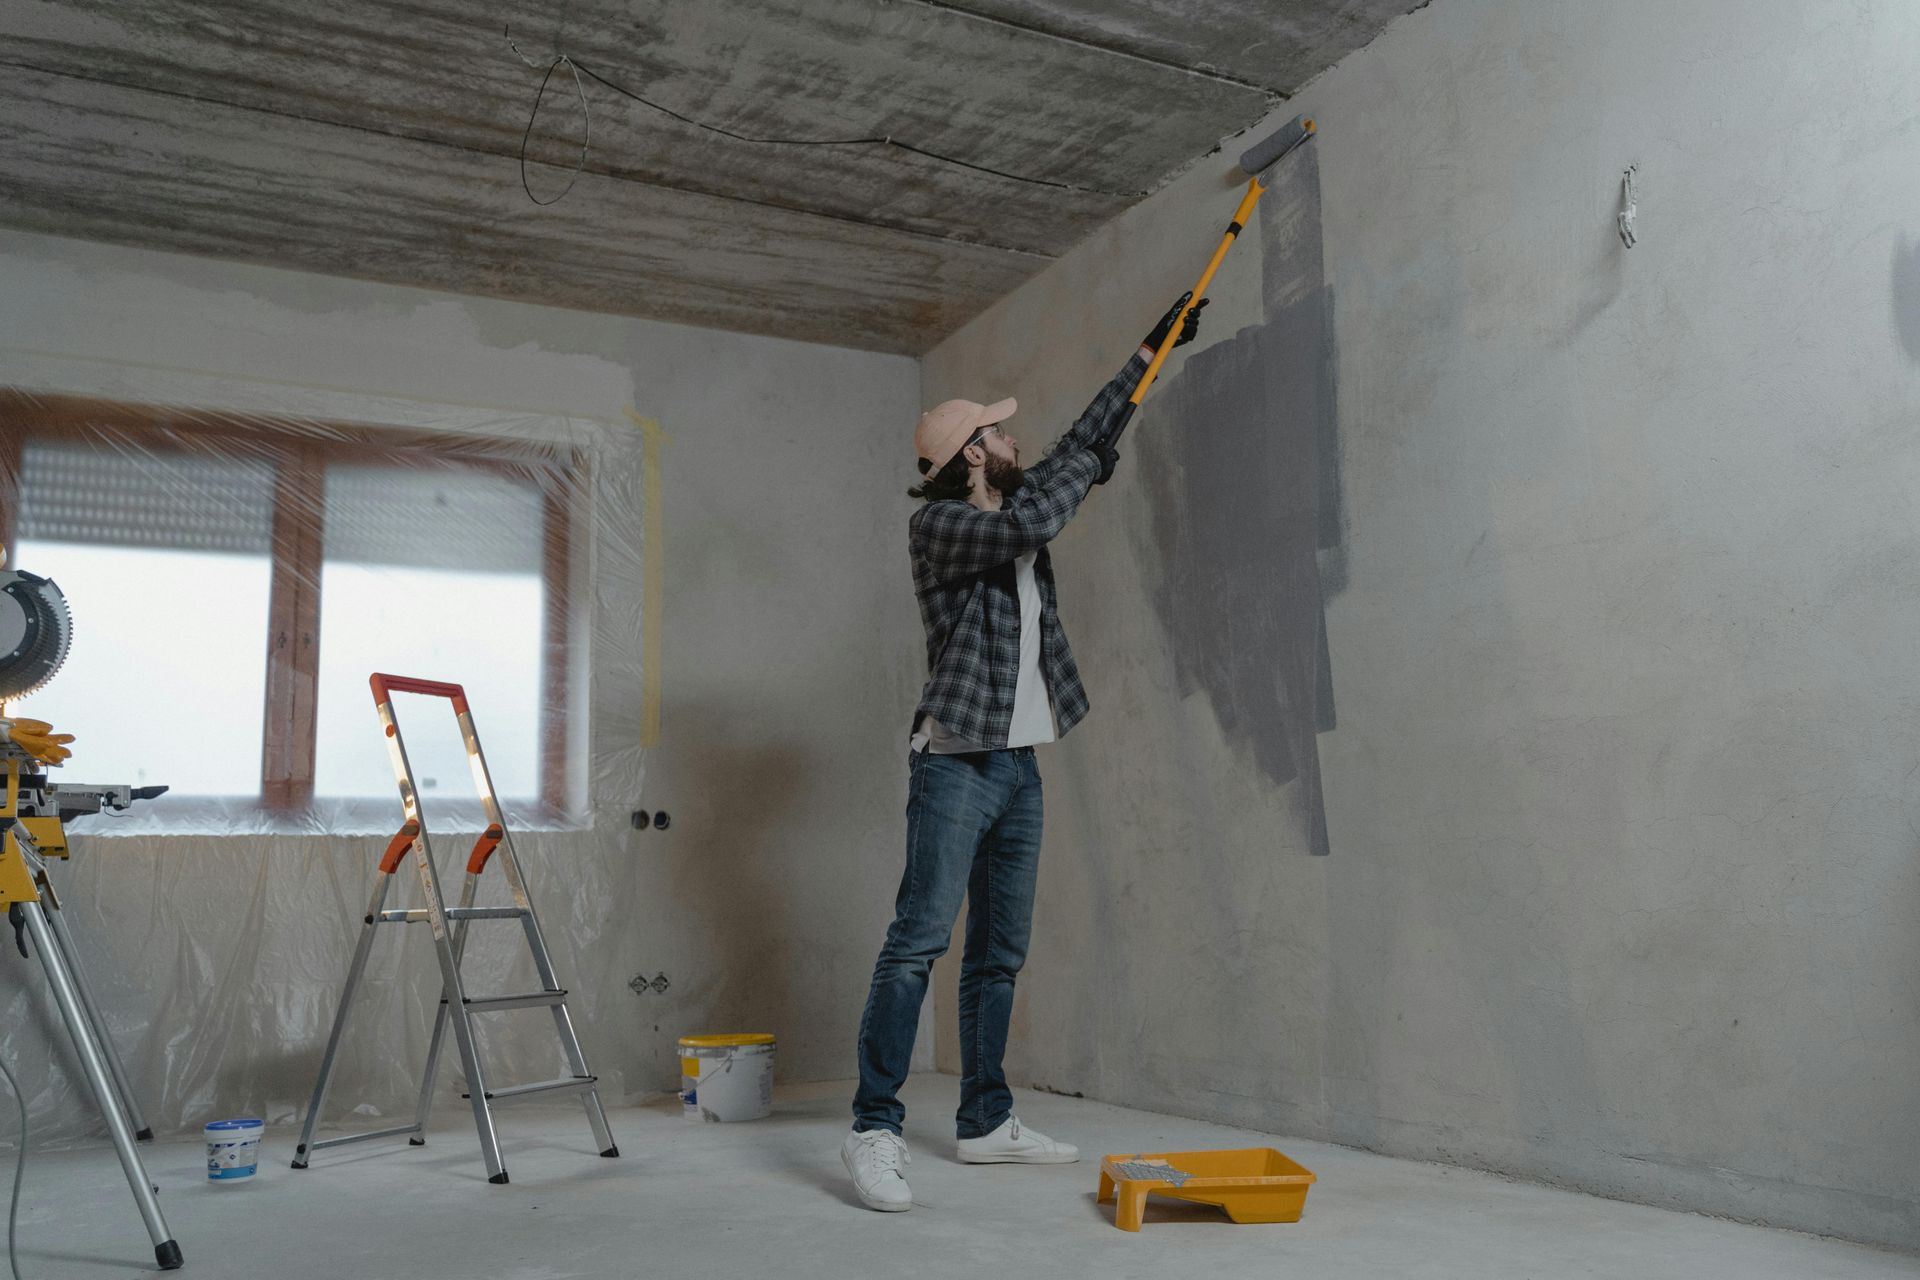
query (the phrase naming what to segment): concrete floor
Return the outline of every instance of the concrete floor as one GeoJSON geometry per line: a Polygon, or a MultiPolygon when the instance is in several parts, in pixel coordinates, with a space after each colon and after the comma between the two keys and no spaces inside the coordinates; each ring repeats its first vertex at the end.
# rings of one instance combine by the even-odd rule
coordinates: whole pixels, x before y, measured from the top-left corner
{"type": "MultiPolygon", "coordinates": [[[[886,1216],[856,1206],[838,1160],[851,1085],[809,1085],[783,1091],[771,1120],[721,1127],[683,1121],[675,1104],[618,1109],[612,1117],[623,1158],[597,1159],[579,1109],[504,1111],[502,1129],[511,1186],[486,1186],[472,1130],[449,1108],[427,1148],[382,1144],[321,1154],[310,1172],[291,1172],[292,1126],[270,1129],[261,1175],[248,1184],[209,1185],[196,1142],[168,1141],[147,1153],[187,1265],[180,1276],[436,1280],[562,1280],[573,1277],[1083,1277],[1239,1276],[1552,1278],[1582,1276],[1707,1278],[1916,1277],[1920,1257],[1584,1196],[1467,1172],[1043,1094],[1020,1094],[1019,1113],[1040,1130],[1081,1145],[1083,1153],[1276,1145],[1319,1175],[1299,1224],[1233,1225],[1209,1210],[1170,1203],[1152,1208],[1141,1234],[1121,1233],[1094,1198],[1097,1164],[1050,1167],[963,1166],[952,1158],[948,1118],[958,1090],[952,1077],[929,1076],[908,1086],[914,1210],[886,1216]]],[[[150,1250],[110,1150],[30,1155],[20,1223],[22,1274],[32,1280],[121,1276],[152,1267],[150,1250]]]]}

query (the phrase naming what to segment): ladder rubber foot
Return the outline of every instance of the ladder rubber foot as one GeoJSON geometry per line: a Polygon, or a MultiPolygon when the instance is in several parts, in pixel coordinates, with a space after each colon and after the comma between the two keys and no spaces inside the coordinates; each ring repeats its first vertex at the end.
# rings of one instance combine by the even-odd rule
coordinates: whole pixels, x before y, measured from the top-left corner
{"type": "Polygon", "coordinates": [[[153,1132],[150,1127],[143,1128],[135,1135],[136,1141],[147,1142],[153,1140],[153,1132]]]}
{"type": "Polygon", "coordinates": [[[498,1174],[489,1177],[489,1183],[497,1185],[504,1185],[509,1183],[509,1177],[507,1171],[503,1170],[498,1174]]]}
{"type": "Polygon", "coordinates": [[[309,1166],[307,1162],[300,1160],[293,1160],[290,1167],[295,1170],[306,1170],[309,1166]]]}
{"type": "Polygon", "coordinates": [[[169,1240],[155,1246],[155,1255],[160,1270],[175,1270],[181,1268],[184,1260],[180,1247],[175,1241],[169,1240]]]}
{"type": "Polygon", "coordinates": [[[602,1158],[616,1158],[620,1155],[616,1144],[604,1150],[599,1153],[602,1158]]]}
{"type": "Polygon", "coordinates": [[[409,1138],[409,1146],[422,1146],[426,1145],[426,1140],[422,1137],[417,1135],[409,1138]]]}

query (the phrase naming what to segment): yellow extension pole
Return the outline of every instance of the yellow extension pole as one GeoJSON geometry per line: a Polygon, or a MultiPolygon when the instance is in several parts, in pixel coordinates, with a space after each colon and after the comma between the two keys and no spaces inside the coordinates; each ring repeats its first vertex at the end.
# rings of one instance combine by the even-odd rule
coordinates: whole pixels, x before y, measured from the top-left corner
{"type": "MultiPolygon", "coordinates": [[[[1190,312],[1206,298],[1208,287],[1226,255],[1245,226],[1264,190],[1259,177],[1271,171],[1278,161],[1317,132],[1314,120],[1303,115],[1240,156],[1241,169],[1251,175],[1246,191],[1212,257],[1171,324],[1127,402],[1121,406],[1096,443],[1110,454],[1177,342],[1190,312]]],[[[1102,484],[1111,473],[1107,471],[1093,482],[1102,484]]]]}
{"type": "Polygon", "coordinates": [[[1204,298],[1211,281],[1265,189],[1256,177],[1251,180],[1228,228],[1195,286],[1186,305],[1176,318],[1130,398],[1131,404],[1138,405],[1151,385],[1179,336],[1187,313],[1204,298]]]}

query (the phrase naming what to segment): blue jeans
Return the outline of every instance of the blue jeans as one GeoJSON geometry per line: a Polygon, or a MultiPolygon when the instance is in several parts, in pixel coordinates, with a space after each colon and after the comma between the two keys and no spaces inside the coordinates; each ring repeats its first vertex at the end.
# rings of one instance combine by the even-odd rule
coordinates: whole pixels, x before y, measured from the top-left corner
{"type": "Polygon", "coordinates": [[[884,1129],[900,1134],[905,1111],[896,1094],[906,1080],[931,966],[946,950],[964,896],[969,904],[959,989],[962,1078],[956,1132],[961,1139],[984,1136],[999,1127],[1011,1113],[1012,1097],[1002,1068],[1017,975],[1027,955],[1043,820],[1042,787],[1032,747],[957,755],[911,754],[906,863],[896,901],[896,914],[877,961],[859,1035],[859,1086],[853,1105],[856,1131],[884,1129]]]}

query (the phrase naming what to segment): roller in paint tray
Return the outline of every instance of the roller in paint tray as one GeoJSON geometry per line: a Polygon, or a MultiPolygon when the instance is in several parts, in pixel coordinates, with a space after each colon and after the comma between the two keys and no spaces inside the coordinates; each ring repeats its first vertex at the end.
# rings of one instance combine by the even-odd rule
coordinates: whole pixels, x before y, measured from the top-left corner
{"type": "Polygon", "coordinates": [[[681,1099],[685,1118],[719,1122],[730,1122],[762,1119],[771,1113],[775,1039],[770,1033],[683,1036],[678,1041],[682,1072],[681,1099]]]}
{"type": "Polygon", "coordinates": [[[1261,179],[1268,177],[1281,160],[1312,137],[1318,127],[1313,119],[1302,114],[1241,154],[1238,167],[1250,176],[1247,189],[1221,240],[1179,314],[1175,318],[1128,401],[1104,437],[1103,443],[1110,447],[1116,444],[1182,331],[1187,313],[1206,298],[1207,290],[1222,261],[1244,227],[1265,188],[1261,179]]]}
{"type": "Polygon", "coordinates": [[[1097,1202],[1115,1202],[1115,1225],[1124,1230],[1139,1231],[1144,1223],[1145,1206],[1150,1195],[1219,1207],[1234,1223],[1288,1223],[1300,1220],[1309,1187],[1317,1180],[1313,1173],[1272,1147],[1105,1156],[1101,1163],[1097,1202]]]}

